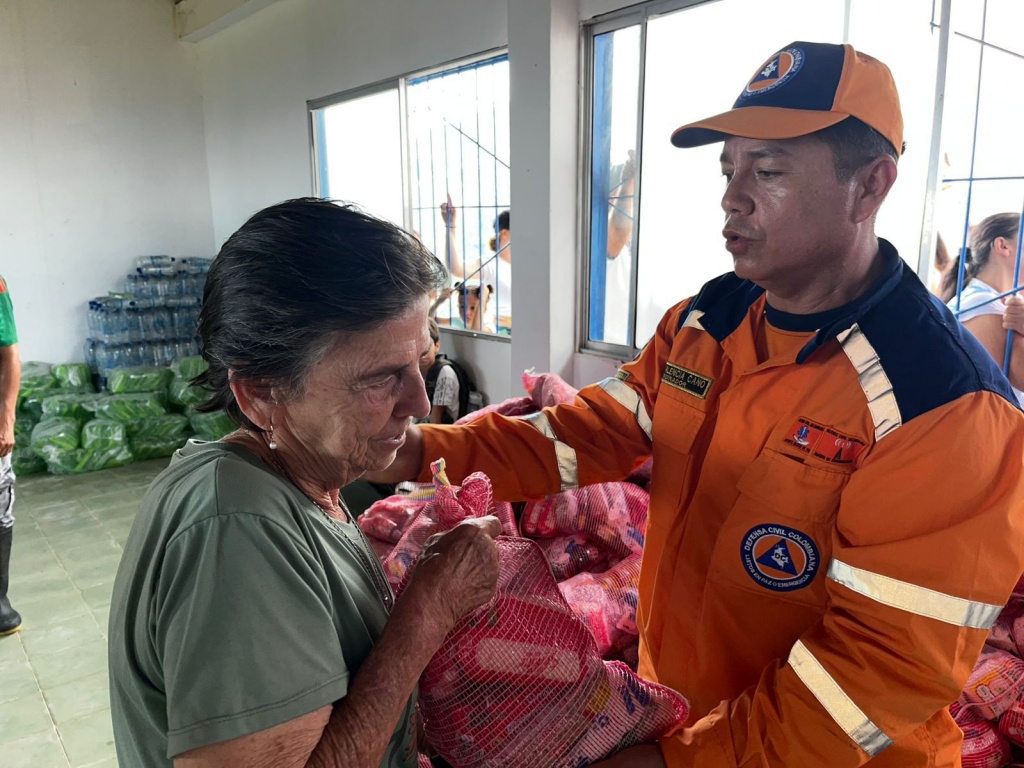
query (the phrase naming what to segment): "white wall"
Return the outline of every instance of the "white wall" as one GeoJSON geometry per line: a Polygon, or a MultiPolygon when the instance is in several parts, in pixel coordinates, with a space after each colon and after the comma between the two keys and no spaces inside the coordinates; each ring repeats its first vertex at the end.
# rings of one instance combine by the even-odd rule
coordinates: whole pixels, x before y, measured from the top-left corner
{"type": "MultiPolygon", "coordinates": [[[[306,102],[506,45],[507,31],[505,0],[433,0],[429,3],[392,0],[280,0],[273,5],[197,44],[202,75],[214,226],[217,244],[222,242],[256,210],[283,199],[312,194],[312,175],[306,102]]],[[[504,342],[445,333],[445,351],[468,363],[492,402],[520,393],[510,375],[510,344],[504,342]]]]}
{"type": "Polygon", "coordinates": [[[23,359],[58,361],[82,360],[88,298],[117,288],[138,254],[211,255],[214,245],[203,131],[201,94],[195,51],[175,38],[173,6],[166,0],[3,0],[0,6],[0,270],[9,284],[15,308],[23,359]]]}

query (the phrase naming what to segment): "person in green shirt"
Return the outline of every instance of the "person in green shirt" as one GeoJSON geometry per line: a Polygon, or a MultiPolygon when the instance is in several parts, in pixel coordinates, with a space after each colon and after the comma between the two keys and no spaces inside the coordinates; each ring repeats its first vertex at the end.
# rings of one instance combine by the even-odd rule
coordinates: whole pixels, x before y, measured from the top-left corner
{"type": "Polygon", "coordinates": [[[21,365],[18,347],[18,339],[10,296],[5,280],[0,275],[0,636],[11,634],[20,628],[22,618],[9,602],[8,593],[14,518],[13,513],[15,476],[12,467],[12,454],[15,442],[14,431],[18,391],[20,384],[21,365]]]}
{"type": "Polygon", "coordinates": [[[119,763],[134,768],[259,768],[263,766],[378,766],[409,768],[417,765],[415,688],[423,669],[461,615],[491,599],[497,579],[497,518],[489,517],[463,524],[429,542],[401,596],[395,600],[375,555],[346,508],[338,489],[365,473],[391,464],[410,424],[429,410],[418,360],[431,343],[427,331],[428,294],[445,283],[444,269],[416,239],[392,225],[330,201],[300,198],[259,211],[225,243],[209,271],[200,322],[203,354],[210,368],[196,380],[212,394],[202,410],[225,409],[241,428],[217,443],[190,442],[149,488],[130,533],[114,584],[109,629],[111,715],[119,763]]]}

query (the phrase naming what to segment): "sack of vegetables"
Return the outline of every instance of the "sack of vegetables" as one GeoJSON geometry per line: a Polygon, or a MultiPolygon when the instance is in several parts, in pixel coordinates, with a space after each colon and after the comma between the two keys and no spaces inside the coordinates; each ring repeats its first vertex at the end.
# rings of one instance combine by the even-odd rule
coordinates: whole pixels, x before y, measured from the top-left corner
{"type": "Polygon", "coordinates": [[[164,395],[156,393],[137,393],[135,394],[121,394],[111,395],[102,399],[97,407],[96,415],[100,418],[110,419],[128,424],[141,419],[157,417],[165,415],[166,411],[164,395]]]}
{"type": "Polygon", "coordinates": [[[53,452],[46,462],[49,473],[57,475],[72,475],[129,464],[134,460],[132,454],[127,446],[99,450],[92,448],[82,448],[67,452],[53,452]]]}
{"type": "Polygon", "coordinates": [[[85,448],[91,448],[98,451],[104,451],[127,446],[128,442],[126,426],[119,422],[107,419],[95,419],[83,425],[81,436],[81,445],[85,448]]]}
{"type": "Polygon", "coordinates": [[[162,392],[166,390],[172,375],[170,369],[161,367],[141,366],[143,367],[116,368],[109,373],[107,387],[112,394],[121,394],[155,392],[162,392]]]}
{"type": "Polygon", "coordinates": [[[74,392],[83,393],[94,392],[93,380],[89,367],[83,363],[64,363],[52,366],[52,373],[57,383],[57,387],[65,392],[74,392]]]}
{"type": "Polygon", "coordinates": [[[30,443],[31,448],[36,455],[47,461],[52,455],[71,452],[79,448],[81,427],[80,423],[72,418],[56,418],[42,421],[33,428],[30,443]]]}
{"type": "Polygon", "coordinates": [[[96,409],[103,395],[95,394],[54,394],[44,398],[42,402],[42,419],[59,418],[73,418],[81,422],[85,422],[94,418],[96,409]]]}
{"type": "Polygon", "coordinates": [[[206,441],[216,441],[235,430],[237,426],[224,411],[217,411],[210,413],[201,413],[190,410],[188,419],[196,438],[206,441]]]}

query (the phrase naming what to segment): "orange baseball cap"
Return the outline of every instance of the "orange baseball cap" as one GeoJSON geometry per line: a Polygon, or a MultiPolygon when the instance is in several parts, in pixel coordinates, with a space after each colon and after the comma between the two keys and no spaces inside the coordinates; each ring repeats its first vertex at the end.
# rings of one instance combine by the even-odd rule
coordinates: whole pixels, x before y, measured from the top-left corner
{"type": "Polygon", "coordinates": [[[744,89],[730,111],[680,127],[671,136],[672,143],[679,147],[694,147],[721,141],[730,136],[763,139],[786,139],[807,135],[836,124],[849,117],[855,117],[876,130],[889,141],[900,155],[904,151],[903,123],[898,94],[891,72],[886,65],[870,56],[856,51],[848,44],[841,45],[796,41],[774,54],[759,68],[744,89]]]}

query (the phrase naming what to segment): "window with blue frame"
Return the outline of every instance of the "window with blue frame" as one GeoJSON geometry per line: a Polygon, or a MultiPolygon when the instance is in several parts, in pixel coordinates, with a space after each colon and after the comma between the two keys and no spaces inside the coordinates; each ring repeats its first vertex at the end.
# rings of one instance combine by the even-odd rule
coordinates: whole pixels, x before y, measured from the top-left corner
{"type": "Polygon", "coordinates": [[[479,333],[511,334],[511,284],[509,77],[507,54],[483,56],[430,71],[411,75],[310,103],[317,195],[355,202],[370,212],[400,224],[418,236],[448,268],[453,278],[448,290],[437,298],[434,314],[440,325],[479,333]]]}
{"type": "Polygon", "coordinates": [[[934,289],[1002,366],[1022,402],[1024,386],[1024,335],[1003,327],[1002,318],[1005,299],[1021,290],[1021,223],[1024,218],[1024,151],[1020,147],[1021,126],[1024,122],[1024,106],[1013,85],[1024,79],[1024,5],[1017,0],[952,0],[935,9],[933,25],[948,24],[948,54],[944,63],[945,101],[941,124],[941,148],[935,204],[936,262],[931,269],[934,289]]]}

